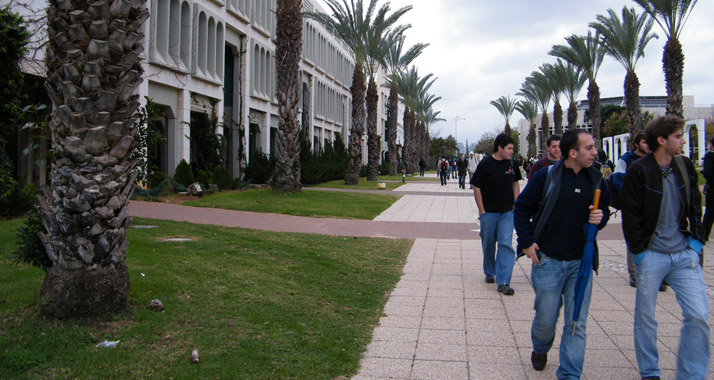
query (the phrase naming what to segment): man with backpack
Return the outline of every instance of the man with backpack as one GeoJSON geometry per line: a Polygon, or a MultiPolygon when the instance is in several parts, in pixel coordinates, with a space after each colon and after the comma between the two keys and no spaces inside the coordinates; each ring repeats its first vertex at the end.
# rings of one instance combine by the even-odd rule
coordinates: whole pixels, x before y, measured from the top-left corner
{"type": "MultiPolygon", "coordinates": [[[[533,368],[541,372],[547,364],[547,355],[554,342],[560,309],[564,307],[564,322],[559,351],[559,367],[556,372],[557,379],[579,379],[582,374],[586,344],[586,325],[592,289],[592,274],[588,273],[580,312],[577,321],[573,320],[573,309],[575,305],[575,292],[586,242],[585,227],[588,223],[604,229],[609,217],[608,209],[609,199],[607,189],[599,170],[592,166],[598,154],[592,135],[582,128],[564,132],[560,141],[564,158],[554,165],[537,172],[528,183],[516,201],[514,211],[514,221],[519,243],[525,255],[533,261],[531,279],[535,295],[535,314],[531,329],[532,350],[531,361],[533,368]],[[602,190],[598,209],[592,209],[597,188],[602,190]]],[[[592,269],[598,271],[597,245],[595,247],[592,269]]]]}
{"type": "Polygon", "coordinates": [[[560,142],[561,138],[559,135],[551,135],[546,142],[546,150],[547,154],[541,159],[535,162],[532,166],[530,170],[528,176],[529,181],[535,173],[540,169],[554,164],[560,160],[561,158],[560,142]]]}
{"type": "MultiPolygon", "coordinates": [[[[619,210],[622,208],[620,196],[622,192],[624,177],[628,168],[636,161],[641,158],[646,156],[650,152],[645,137],[644,130],[636,135],[633,141],[633,149],[622,155],[618,161],[614,172],[609,183],[609,187],[611,199],[611,207],[619,210]]],[[[628,249],[627,254],[627,263],[629,278],[629,285],[636,288],[636,278],[635,267],[631,253],[628,249]]],[[[661,285],[660,291],[666,291],[666,283],[661,285]]]]}
{"type": "Polygon", "coordinates": [[[438,164],[438,169],[440,177],[441,182],[441,186],[443,186],[447,184],[447,179],[449,175],[449,167],[450,167],[449,163],[446,159],[445,156],[441,156],[441,158],[438,164]]]}

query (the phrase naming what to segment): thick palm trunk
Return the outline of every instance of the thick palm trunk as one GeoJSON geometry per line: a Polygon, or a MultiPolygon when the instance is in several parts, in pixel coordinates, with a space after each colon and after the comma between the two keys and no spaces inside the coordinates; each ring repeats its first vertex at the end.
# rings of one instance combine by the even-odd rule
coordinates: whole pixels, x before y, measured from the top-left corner
{"type": "Polygon", "coordinates": [[[300,158],[300,147],[298,135],[299,129],[300,72],[299,65],[302,47],[302,0],[278,0],[276,15],[277,22],[276,33],[276,54],[277,94],[279,110],[279,127],[277,137],[277,154],[276,175],[272,185],[274,189],[284,193],[300,191],[302,187],[300,180],[301,175],[300,158]]]}
{"type": "Polygon", "coordinates": [[[367,143],[368,151],[368,164],[367,181],[377,181],[379,159],[380,154],[379,147],[379,137],[377,127],[377,119],[378,95],[377,87],[373,78],[370,78],[367,93],[367,127],[368,139],[367,143]]]}
{"type": "Polygon", "coordinates": [[[536,156],[536,124],[532,121],[530,121],[530,126],[528,135],[529,149],[529,153],[528,153],[531,158],[535,158],[536,156]]]}
{"type": "Polygon", "coordinates": [[[595,146],[600,147],[601,129],[601,121],[600,98],[600,93],[599,88],[597,84],[593,79],[589,79],[588,94],[588,98],[590,114],[592,129],[591,129],[593,137],[595,141],[595,146]]]}
{"type": "Polygon", "coordinates": [[[572,130],[576,128],[578,116],[578,111],[575,102],[571,102],[568,108],[567,118],[568,122],[568,130],[572,130]]]}
{"type": "Polygon", "coordinates": [[[350,185],[358,185],[362,159],[362,136],[364,131],[365,113],[365,86],[364,84],[365,80],[362,65],[357,63],[354,70],[351,90],[352,100],[352,125],[350,130],[348,151],[349,153],[349,161],[345,176],[345,184],[350,185]]]}
{"type": "Polygon", "coordinates": [[[403,117],[403,127],[404,131],[403,139],[404,137],[402,152],[402,168],[408,171],[409,169],[407,168],[408,164],[411,160],[411,149],[412,131],[410,117],[411,119],[411,112],[409,108],[406,108],[403,117]]]}
{"type": "Polygon", "coordinates": [[[639,90],[640,84],[637,76],[634,71],[628,71],[625,78],[624,85],[624,90],[626,105],[626,111],[628,119],[628,129],[630,136],[630,141],[634,141],[634,137],[642,130],[641,121],[641,116],[639,96],[639,90]]]}
{"type": "Polygon", "coordinates": [[[511,128],[509,123],[507,122],[504,128],[504,133],[510,135],[511,133],[511,128]]]}
{"type": "Polygon", "coordinates": [[[683,73],[684,57],[681,44],[676,38],[670,36],[664,48],[663,59],[663,67],[668,97],[666,113],[676,115],[683,118],[683,73]]]}
{"type": "Polygon", "coordinates": [[[393,176],[397,174],[397,132],[398,110],[398,92],[396,82],[396,80],[392,80],[388,102],[387,131],[389,170],[389,175],[393,176]]]}
{"type": "Polygon", "coordinates": [[[547,140],[550,136],[549,123],[549,119],[545,110],[544,111],[541,120],[541,137],[540,146],[541,152],[545,151],[545,144],[547,140]]]}
{"type": "Polygon", "coordinates": [[[53,264],[46,275],[41,292],[41,309],[43,313],[61,318],[66,317],[96,315],[120,311],[126,308],[130,283],[125,261],[125,253],[128,246],[126,234],[131,221],[127,207],[137,173],[134,169],[137,162],[131,158],[135,140],[138,100],[135,90],[142,80],[142,70],[139,57],[143,50],[142,24],[150,17],[143,1],[116,0],[88,2],[64,0],[50,0],[48,13],[47,80],[45,87],[54,106],[50,122],[55,160],[50,173],[50,190],[39,198],[43,224],[46,232],[39,235],[53,264]]]}
{"type": "Polygon", "coordinates": [[[560,135],[564,134],[563,133],[563,112],[561,104],[557,101],[556,100],[554,107],[553,115],[554,119],[555,134],[560,135]]]}

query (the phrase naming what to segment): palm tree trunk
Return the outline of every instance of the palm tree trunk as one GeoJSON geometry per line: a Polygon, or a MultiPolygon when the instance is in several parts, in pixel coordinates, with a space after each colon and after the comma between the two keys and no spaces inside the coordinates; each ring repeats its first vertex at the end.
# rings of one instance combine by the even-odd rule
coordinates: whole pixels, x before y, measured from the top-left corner
{"type": "Polygon", "coordinates": [[[629,123],[628,128],[630,135],[630,141],[634,141],[634,137],[642,130],[641,121],[641,116],[639,96],[639,90],[640,84],[637,76],[634,71],[628,71],[625,78],[624,85],[624,90],[626,105],[626,111],[629,123]]]}
{"type": "Polygon", "coordinates": [[[576,128],[578,116],[578,111],[575,102],[571,102],[568,108],[568,113],[567,117],[568,121],[568,130],[572,130],[576,128]]]}
{"type": "Polygon", "coordinates": [[[532,158],[536,158],[536,125],[533,120],[529,120],[530,125],[528,137],[529,145],[529,156],[532,158]]]}
{"type": "Polygon", "coordinates": [[[367,125],[368,141],[367,145],[368,149],[368,164],[367,181],[377,181],[379,159],[379,137],[377,127],[377,110],[379,98],[376,84],[373,78],[370,78],[367,93],[367,125]]]}
{"type": "Polygon", "coordinates": [[[683,73],[684,57],[681,44],[676,38],[670,36],[664,48],[663,59],[663,67],[668,97],[666,114],[675,114],[683,119],[683,73]]]}
{"type": "Polygon", "coordinates": [[[362,159],[362,136],[364,131],[365,113],[364,107],[365,103],[365,79],[361,62],[355,65],[351,90],[352,100],[352,125],[350,131],[348,151],[349,153],[349,161],[345,176],[345,185],[358,185],[362,159]]]}
{"type": "Polygon", "coordinates": [[[563,133],[563,125],[562,127],[563,112],[561,104],[557,100],[554,105],[554,114],[553,116],[554,118],[555,134],[560,135],[564,134],[563,133]]]}
{"type": "Polygon", "coordinates": [[[541,136],[540,146],[541,152],[545,151],[545,144],[547,140],[550,136],[549,123],[549,119],[547,115],[547,112],[544,110],[541,121],[541,130],[542,138],[541,136]]]}
{"type": "Polygon", "coordinates": [[[135,143],[133,136],[137,133],[137,123],[139,100],[135,90],[142,81],[142,70],[139,57],[143,50],[142,24],[150,17],[143,1],[88,2],[64,0],[52,0],[48,10],[47,81],[45,86],[54,107],[50,121],[55,159],[50,171],[50,189],[38,198],[44,230],[39,236],[53,265],[47,272],[41,291],[41,312],[60,318],[99,315],[126,310],[130,283],[125,261],[125,253],[128,247],[126,235],[131,219],[128,214],[128,201],[134,188],[136,160],[131,158],[135,143]]]}
{"type": "Polygon", "coordinates": [[[511,128],[509,123],[507,122],[504,128],[504,133],[510,136],[511,132],[511,128]]]}
{"type": "Polygon", "coordinates": [[[411,112],[409,108],[406,108],[403,117],[404,140],[403,144],[402,155],[402,165],[403,169],[409,171],[408,165],[411,161],[411,146],[412,134],[413,130],[411,124],[411,112]]]}
{"type": "Polygon", "coordinates": [[[300,158],[300,146],[298,137],[299,127],[299,108],[300,72],[299,65],[302,47],[302,0],[278,0],[276,14],[277,23],[276,32],[276,67],[277,81],[276,85],[279,110],[279,128],[277,136],[277,154],[276,175],[272,185],[274,189],[284,193],[300,191],[302,187],[300,180],[301,175],[300,158]]]}
{"type": "Polygon", "coordinates": [[[391,84],[388,102],[387,129],[389,169],[389,175],[394,177],[397,173],[397,132],[398,110],[398,92],[396,82],[397,81],[393,79],[391,84]]]}
{"type": "Polygon", "coordinates": [[[601,132],[601,122],[600,99],[600,93],[599,88],[597,84],[593,79],[589,79],[588,93],[588,97],[590,116],[592,128],[592,134],[595,141],[595,146],[600,148],[601,132]]]}

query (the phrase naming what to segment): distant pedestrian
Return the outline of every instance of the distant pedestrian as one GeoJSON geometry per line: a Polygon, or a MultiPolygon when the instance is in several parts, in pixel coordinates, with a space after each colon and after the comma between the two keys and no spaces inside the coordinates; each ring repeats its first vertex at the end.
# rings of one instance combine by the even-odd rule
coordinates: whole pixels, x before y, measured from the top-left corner
{"type": "Polygon", "coordinates": [[[475,157],[474,153],[470,151],[469,155],[468,164],[468,169],[469,179],[470,189],[473,189],[473,185],[471,185],[471,181],[473,177],[479,162],[479,161],[478,157],[475,157]]]}
{"type": "Polygon", "coordinates": [[[530,170],[528,176],[529,181],[535,173],[540,169],[554,164],[560,160],[561,158],[560,142],[561,138],[559,135],[551,135],[546,142],[546,153],[543,158],[535,162],[530,170]]]}
{"type": "Polygon", "coordinates": [[[634,316],[634,347],[640,375],[644,379],[659,379],[661,374],[659,363],[656,312],[658,289],[664,279],[671,286],[681,309],[682,325],[678,348],[676,380],[707,379],[710,359],[710,335],[708,297],[700,260],[704,243],[704,230],[701,220],[701,197],[697,181],[697,174],[690,159],[680,155],[685,141],[682,133],[685,123],[679,116],[665,115],[654,119],[645,127],[645,138],[652,153],[634,162],[625,173],[622,195],[622,226],[626,241],[635,263],[637,283],[634,316]]]}
{"type": "Polygon", "coordinates": [[[494,139],[494,153],[490,156],[485,157],[478,166],[471,182],[479,213],[480,227],[480,234],[484,258],[483,265],[486,283],[493,283],[497,281],[497,290],[505,295],[513,295],[515,290],[509,287],[516,255],[512,245],[513,226],[513,208],[514,202],[520,191],[518,182],[521,178],[520,171],[512,157],[515,143],[510,135],[500,134],[494,139]]]}
{"type": "Polygon", "coordinates": [[[422,157],[419,162],[420,176],[423,177],[425,172],[426,164],[425,160],[422,157]]]}
{"type": "Polygon", "coordinates": [[[437,165],[437,168],[439,173],[441,184],[441,186],[445,186],[447,184],[447,180],[449,176],[449,163],[443,155],[437,165]]]}
{"type": "Polygon", "coordinates": [[[465,156],[464,154],[461,154],[460,158],[457,162],[457,169],[459,181],[459,186],[461,189],[465,189],[465,180],[468,169],[468,161],[466,161],[465,156]]]}
{"type": "Polygon", "coordinates": [[[450,162],[450,172],[452,180],[457,178],[456,157],[452,157],[449,162],[450,162]]]}

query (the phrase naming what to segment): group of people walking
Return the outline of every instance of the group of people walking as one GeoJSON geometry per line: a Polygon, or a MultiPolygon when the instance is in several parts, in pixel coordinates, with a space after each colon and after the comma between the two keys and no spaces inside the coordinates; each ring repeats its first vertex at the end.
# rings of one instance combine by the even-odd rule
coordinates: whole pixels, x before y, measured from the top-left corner
{"type": "MultiPolygon", "coordinates": [[[[531,362],[535,370],[543,370],[554,342],[560,309],[564,308],[564,323],[559,352],[560,364],[556,372],[558,379],[580,379],[585,355],[587,318],[592,288],[592,271],[597,272],[599,263],[596,241],[587,260],[583,260],[587,242],[586,231],[601,230],[609,221],[611,200],[610,187],[622,213],[622,228],[626,243],[631,285],[636,287],[634,321],[634,347],[641,377],[647,380],[660,379],[655,308],[658,293],[666,283],[675,292],[683,317],[677,364],[677,379],[706,379],[709,363],[708,299],[702,272],[702,249],[714,220],[714,212],[707,211],[702,224],[701,198],[694,166],[688,158],[681,156],[683,120],[677,116],[667,115],[654,119],[634,141],[634,149],[619,160],[612,178],[606,178],[598,165],[598,150],[592,135],[581,129],[571,130],[560,136],[551,136],[546,143],[546,155],[532,165],[525,188],[520,192],[521,171],[513,157],[514,141],[509,135],[501,134],[494,139],[494,153],[483,158],[471,175],[469,163],[462,165],[470,174],[470,181],[479,213],[485,283],[496,283],[497,291],[505,295],[516,294],[510,283],[515,259],[522,255],[532,260],[531,279],[535,295],[535,315],[531,328],[532,351],[531,362]],[[517,249],[511,246],[514,228],[517,235],[517,249]],[[594,206],[595,193],[599,193],[599,204],[594,206]]],[[[704,176],[714,184],[714,152],[704,159],[704,176]]],[[[707,206],[714,203],[714,191],[707,191],[707,206]]],[[[714,138],[709,148],[714,149],[714,138]]]]}
{"type": "Polygon", "coordinates": [[[474,152],[470,152],[468,160],[463,153],[458,159],[454,158],[448,160],[445,156],[441,156],[437,164],[437,174],[439,175],[442,187],[446,185],[450,176],[455,179],[458,174],[459,188],[465,189],[466,175],[469,175],[469,183],[479,163],[478,158],[474,156],[474,152]]]}

